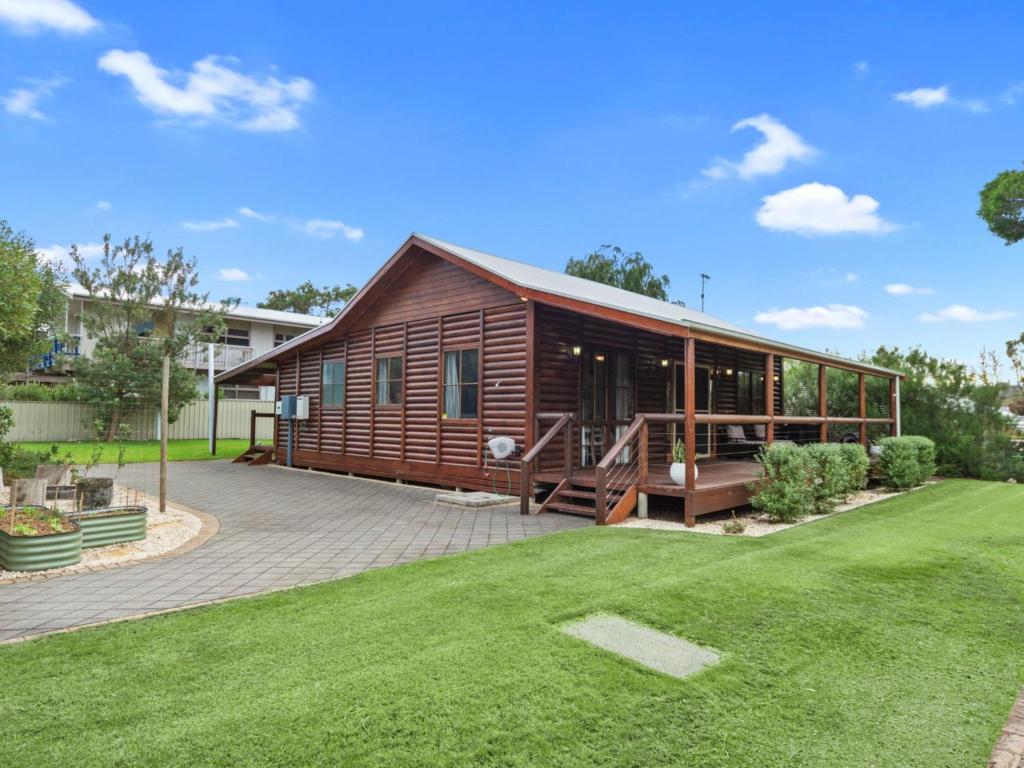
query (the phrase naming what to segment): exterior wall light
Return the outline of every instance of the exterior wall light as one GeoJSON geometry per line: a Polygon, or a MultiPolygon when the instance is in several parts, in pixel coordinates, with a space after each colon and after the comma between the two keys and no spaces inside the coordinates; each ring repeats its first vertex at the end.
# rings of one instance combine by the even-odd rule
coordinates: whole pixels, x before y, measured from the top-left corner
{"type": "Polygon", "coordinates": [[[571,350],[573,357],[579,357],[581,354],[581,347],[578,345],[574,345],[571,350]]]}
{"type": "Polygon", "coordinates": [[[728,367],[725,371],[725,375],[728,376],[732,376],[733,374],[733,369],[728,367]]]}
{"type": "Polygon", "coordinates": [[[596,354],[595,357],[595,361],[600,362],[604,362],[605,360],[605,355],[603,354],[596,354]]]}
{"type": "Polygon", "coordinates": [[[669,367],[669,362],[671,362],[667,359],[663,359],[660,361],[661,367],[665,368],[669,367]]]}

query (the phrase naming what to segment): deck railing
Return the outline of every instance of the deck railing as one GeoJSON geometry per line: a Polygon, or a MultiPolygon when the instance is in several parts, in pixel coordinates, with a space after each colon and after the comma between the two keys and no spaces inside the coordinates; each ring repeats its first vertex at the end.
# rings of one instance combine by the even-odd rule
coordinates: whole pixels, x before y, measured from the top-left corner
{"type": "Polygon", "coordinates": [[[544,434],[521,458],[521,514],[529,514],[531,498],[533,494],[533,475],[536,463],[541,455],[557,436],[562,435],[563,449],[561,461],[564,480],[571,479],[574,464],[574,413],[539,413],[535,420],[535,434],[539,432],[541,423],[554,421],[554,423],[544,434]]]}
{"type": "Polygon", "coordinates": [[[632,423],[597,465],[595,497],[596,520],[598,524],[614,523],[627,516],[636,502],[637,487],[646,475],[648,463],[645,428],[647,421],[642,413],[636,417],[632,423]]]}

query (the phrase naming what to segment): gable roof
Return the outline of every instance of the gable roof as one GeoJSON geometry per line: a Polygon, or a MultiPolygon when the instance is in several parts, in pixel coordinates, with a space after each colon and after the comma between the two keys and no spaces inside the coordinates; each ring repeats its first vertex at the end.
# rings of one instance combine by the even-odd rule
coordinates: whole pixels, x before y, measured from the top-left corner
{"type": "Polygon", "coordinates": [[[344,323],[347,317],[357,312],[375,287],[414,245],[464,268],[521,296],[579,311],[589,308],[608,310],[616,316],[638,320],[637,325],[643,325],[643,320],[653,321],[656,331],[670,334],[673,328],[702,330],[715,336],[765,347],[798,358],[827,362],[888,376],[902,376],[901,372],[773,340],[703,312],[604,284],[468,248],[414,232],[401,248],[394,254],[331,322],[303,333],[292,340],[240,366],[217,375],[219,382],[306,344],[344,323]]]}

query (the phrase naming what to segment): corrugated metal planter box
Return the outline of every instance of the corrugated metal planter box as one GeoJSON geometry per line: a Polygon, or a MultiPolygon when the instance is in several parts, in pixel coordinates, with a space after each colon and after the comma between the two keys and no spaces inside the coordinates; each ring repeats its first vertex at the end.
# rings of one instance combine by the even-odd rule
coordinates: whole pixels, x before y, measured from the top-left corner
{"type": "Polygon", "coordinates": [[[76,526],[76,530],[64,533],[36,536],[13,536],[0,530],[0,567],[6,570],[17,571],[35,571],[52,569],[75,564],[80,561],[83,542],[83,533],[80,527],[76,526]]]}
{"type": "Polygon", "coordinates": [[[71,519],[80,525],[83,549],[146,539],[147,507],[143,505],[134,506],[114,507],[89,511],[72,515],[71,519]]]}

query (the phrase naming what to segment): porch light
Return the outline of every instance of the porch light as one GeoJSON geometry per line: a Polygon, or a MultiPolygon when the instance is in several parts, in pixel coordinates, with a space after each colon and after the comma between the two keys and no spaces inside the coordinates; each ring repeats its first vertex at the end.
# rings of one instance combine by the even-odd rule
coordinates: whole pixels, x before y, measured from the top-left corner
{"type": "Polygon", "coordinates": [[[598,362],[604,362],[605,360],[605,355],[603,354],[596,354],[594,359],[598,362]]]}
{"type": "Polygon", "coordinates": [[[777,383],[780,381],[780,377],[778,374],[774,374],[776,375],[773,375],[773,380],[776,384],[777,383]]]}
{"type": "Polygon", "coordinates": [[[577,345],[574,345],[571,350],[574,357],[579,357],[581,354],[581,346],[577,345]]]}
{"type": "Polygon", "coordinates": [[[660,361],[661,367],[666,368],[669,366],[669,360],[667,359],[663,359],[660,361]]]}
{"type": "Polygon", "coordinates": [[[725,375],[728,376],[732,376],[733,374],[733,369],[728,367],[725,371],[725,375]]]}

